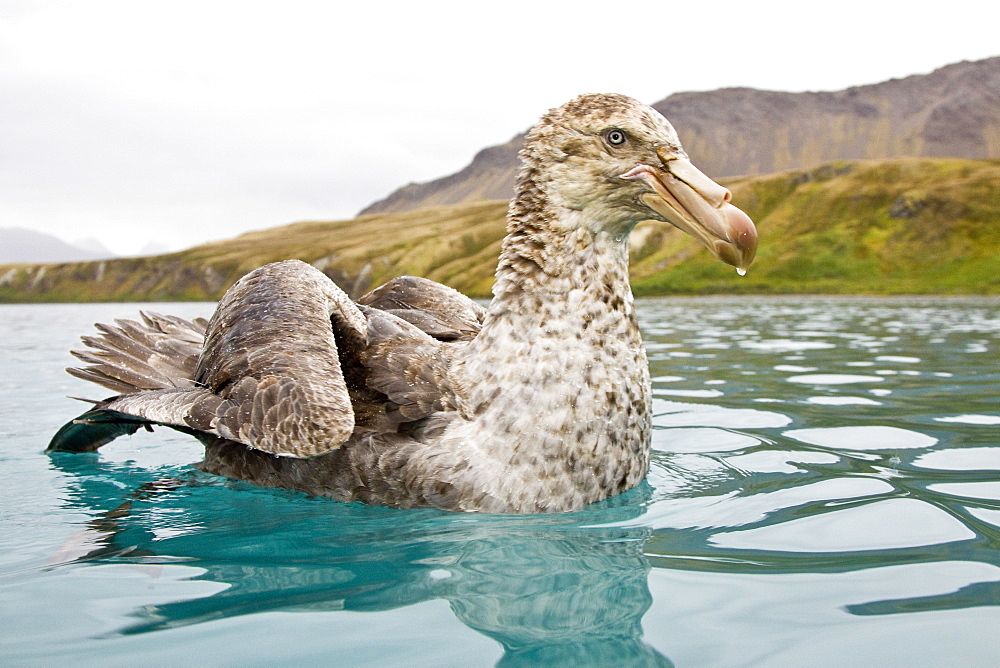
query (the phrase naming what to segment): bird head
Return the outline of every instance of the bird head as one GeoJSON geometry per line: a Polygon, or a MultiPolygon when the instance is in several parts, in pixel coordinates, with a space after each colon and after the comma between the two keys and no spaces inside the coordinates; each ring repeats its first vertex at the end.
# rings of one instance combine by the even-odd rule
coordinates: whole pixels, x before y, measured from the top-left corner
{"type": "Polygon", "coordinates": [[[731,203],[731,192],[705,175],[690,162],[671,123],[654,109],[629,97],[613,94],[583,95],[547,113],[529,133],[522,151],[521,186],[542,195],[547,206],[580,214],[558,217],[624,238],[639,221],[652,219],[668,222],[697,239],[719,259],[742,270],[751,264],[757,248],[757,232],[750,218],[731,203]]]}

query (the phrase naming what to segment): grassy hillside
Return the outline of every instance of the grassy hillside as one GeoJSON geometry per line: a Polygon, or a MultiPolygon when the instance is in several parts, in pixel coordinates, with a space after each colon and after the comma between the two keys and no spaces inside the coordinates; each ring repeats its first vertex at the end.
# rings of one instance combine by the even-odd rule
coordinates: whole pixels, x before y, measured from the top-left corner
{"type": "Polygon", "coordinates": [[[651,247],[632,268],[635,294],[734,292],[876,294],[1000,294],[1000,160],[899,159],[895,160],[834,163],[806,172],[796,171],[729,182],[736,204],[748,212],[758,226],[760,237],[758,256],[746,277],[741,278],[706,254],[690,254],[673,231],[651,247]]]}
{"type": "MultiPolygon", "coordinates": [[[[1000,294],[1000,160],[902,159],[836,163],[809,171],[798,171],[730,181],[735,202],[756,221],[760,235],[759,255],[746,278],[722,264],[685,235],[666,224],[647,222],[636,229],[632,238],[633,286],[637,295],[728,293],[1000,294]]],[[[477,297],[488,297],[504,227],[505,201],[488,201],[402,213],[364,216],[349,221],[300,223],[262,231],[168,255],[96,262],[0,266],[0,302],[215,300],[245,272],[271,261],[296,257],[314,264],[354,295],[403,273],[430,277],[477,297]]]]}
{"type": "Polygon", "coordinates": [[[245,234],[233,239],[207,244],[169,255],[101,261],[40,265],[0,265],[0,301],[116,301],[215,300],[243,274],[266,263],[295,257],[314,264],[351,293],[359,293],[396,275],[407,274],[427,276],[477,295],[488,295],[504,230],[505,202],[487,201],[471,204],[381,216],[364,216],[352,220],[329,222],[304,222],[245,234]]]}

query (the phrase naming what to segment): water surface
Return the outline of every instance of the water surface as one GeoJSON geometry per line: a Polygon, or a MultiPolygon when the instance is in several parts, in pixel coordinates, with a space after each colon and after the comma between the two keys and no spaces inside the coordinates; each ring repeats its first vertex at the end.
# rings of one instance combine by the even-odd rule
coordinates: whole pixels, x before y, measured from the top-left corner
{"type": "MultiPolygon", "coordinates": [[[[803,298],[644,299],[639,309],[654,382],[654,461],[647,483],[623,496],[563,515],[512,517],[376,508],[260,488],[192,471],[201,451],[195,441],[164,429],[120,439],[95,455],[42,455],[51,432],[85,407],[66,396],[102,397],[102,390],[67,376],[68,350],[95,320],[134,316],[139,305],[1,305],[0,466],[6,485],[0,500],[0,658],[6,664],[222,664],[453,665],[673,665],[684,666],[997,665],[1000,589],[1000,313],[997,299],[861,299],[803,298]]],[[[209,304],[157,305],[150,308],[187,316],[210,314],[209,304]]]]}

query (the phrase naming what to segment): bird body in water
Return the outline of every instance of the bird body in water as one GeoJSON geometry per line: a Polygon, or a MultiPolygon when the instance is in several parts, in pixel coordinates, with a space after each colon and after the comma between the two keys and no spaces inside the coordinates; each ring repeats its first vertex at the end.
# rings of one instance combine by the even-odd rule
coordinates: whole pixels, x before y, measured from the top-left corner
{"type": "Polygon", "coordinates": [[[628,234],[639,221],[664,219],[692,235],[722,260],[744,271],[753,259],[758,237],[750,219],[730,203],[730,193],[692,166],[670,124],[652,108],[621,95],[583,95],[547,113],[526,137],[516,193],[511,204],[491,302],[486,309],[444,285],[412,277],[397,278],[353,302],[316,268],[295,260],[270,264],[246,275],[225,294],[210,322],[144,314],[144,322],[119,321],[118,326],[99,326],[102,336],[83,338],[92,350],[75,353],[91,366],[69,371],[120,393],[62,427],[48,450],[90,451],[143,425],[160,424],[193,434],[205,444],[204,470],[266,486],[284,487],[342,500],[401,507],[430,506],[452,510],[521,513],[570,511],[637,486],[647,474],[650,456],[651,386],[628,278],[628,234]]]}

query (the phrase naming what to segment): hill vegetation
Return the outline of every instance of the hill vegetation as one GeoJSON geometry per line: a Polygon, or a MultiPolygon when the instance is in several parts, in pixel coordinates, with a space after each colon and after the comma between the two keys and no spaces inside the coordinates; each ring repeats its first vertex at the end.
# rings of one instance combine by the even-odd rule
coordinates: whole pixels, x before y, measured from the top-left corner
{"type": "MultiPolygon", "coordinates": [[[[632,235],[632,285],[637,295],[737,293],[1000,294],[1000,160],[906,158],[880,161],[835,162],[810,170],[728,180],[735,202],[756,221],[761,239],[757,259],[745,278],[719,262],[686,235],[663,223],[643,222],[632,235]]],[[[296,257],[314,265],[355,296],[398,274],[426,276],[477,297],[489,297],[505,225],[506,201],[489,200],[399,213],[366,215],[347,221],[299,223],[257,232],[167,255],[88,262],[0,265],[0,302],[216,300],[238,278],[260,264],[296,257]]]]}

